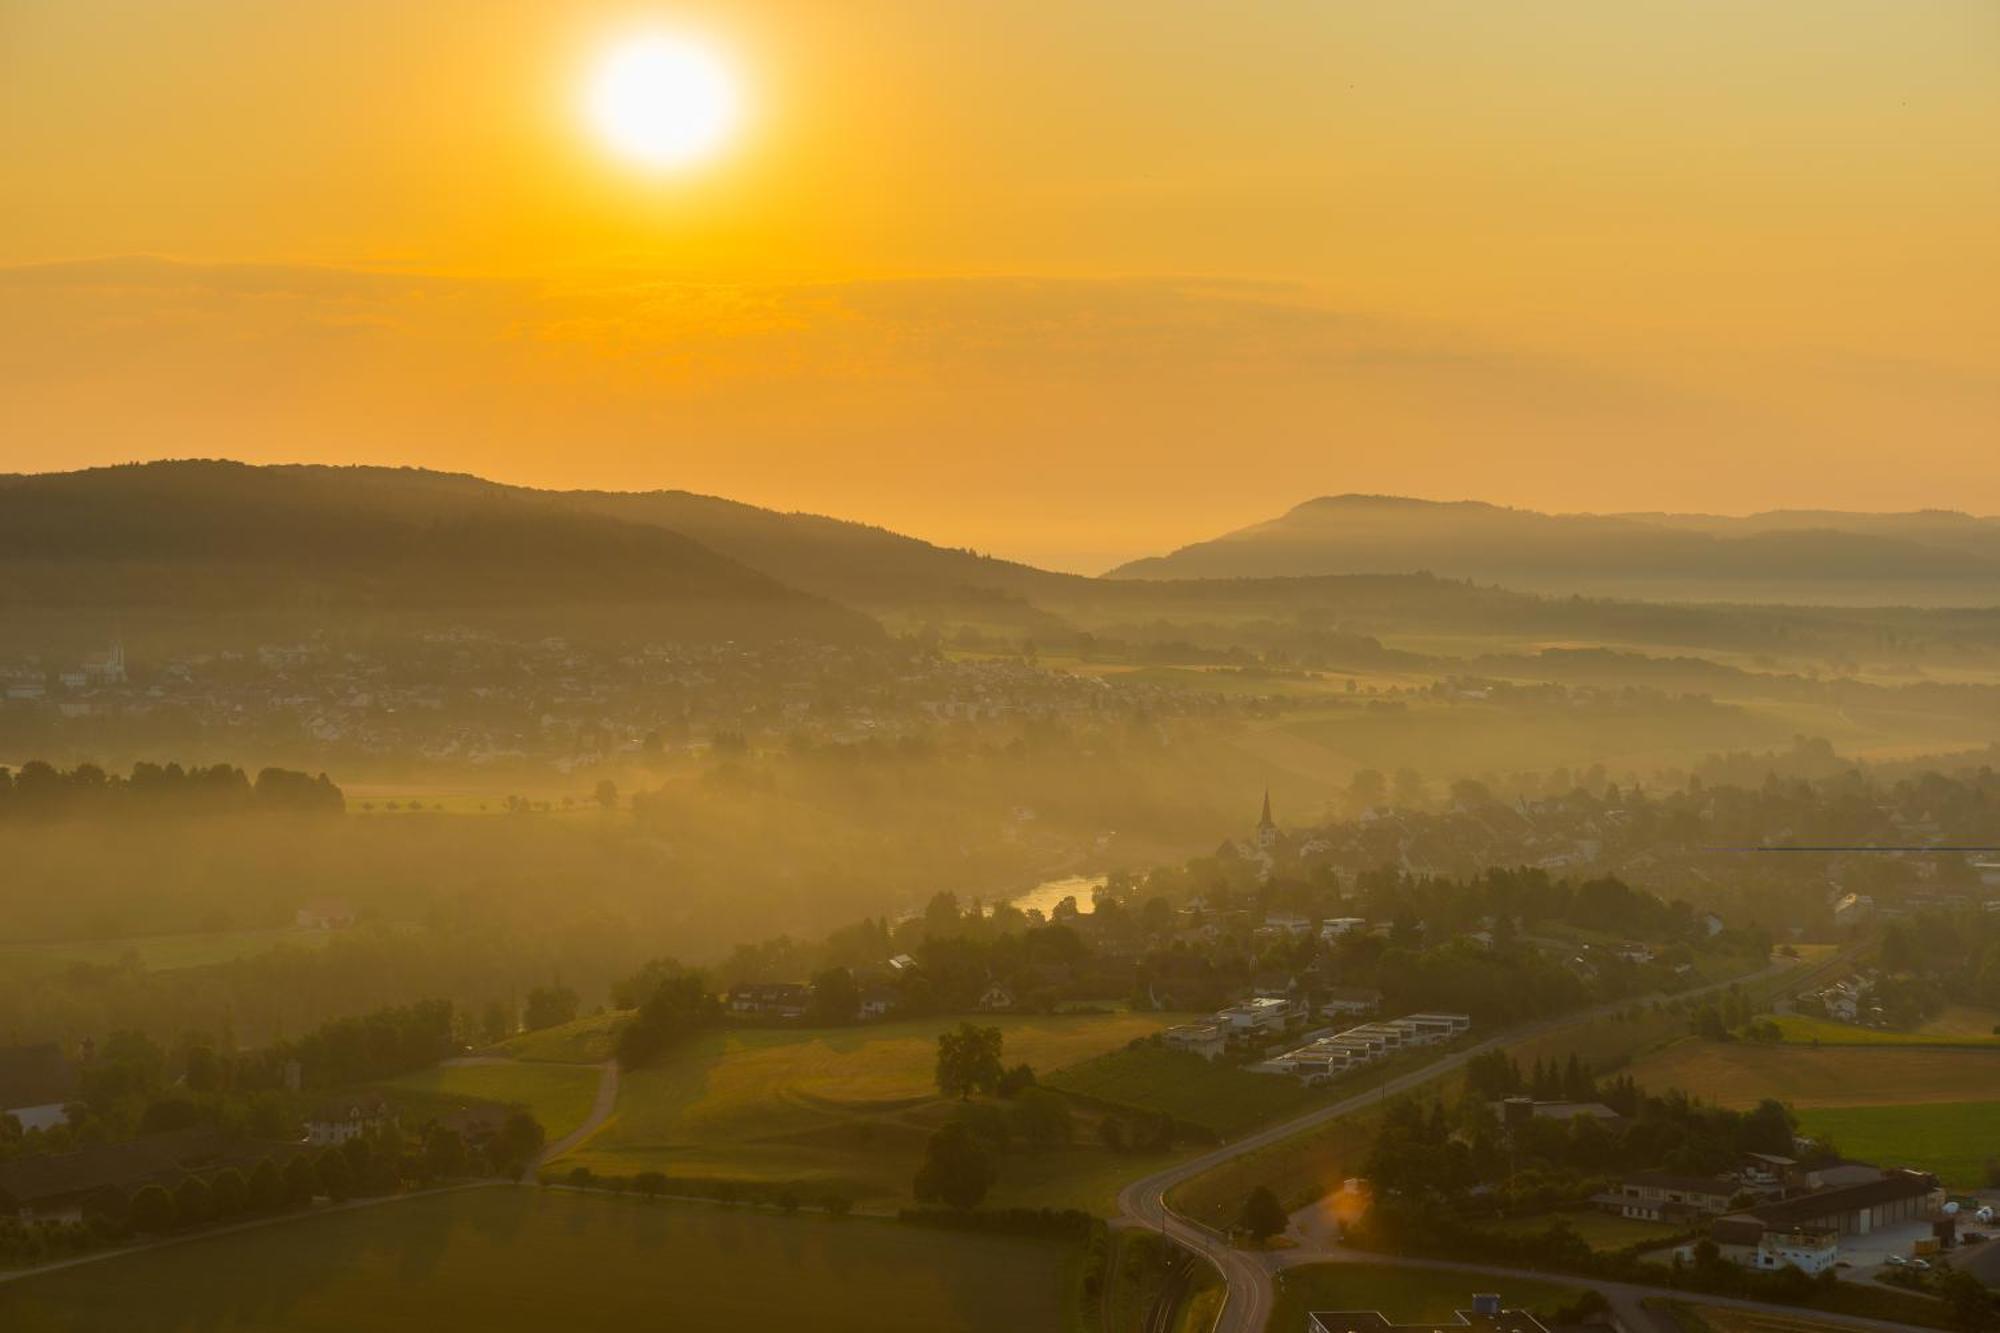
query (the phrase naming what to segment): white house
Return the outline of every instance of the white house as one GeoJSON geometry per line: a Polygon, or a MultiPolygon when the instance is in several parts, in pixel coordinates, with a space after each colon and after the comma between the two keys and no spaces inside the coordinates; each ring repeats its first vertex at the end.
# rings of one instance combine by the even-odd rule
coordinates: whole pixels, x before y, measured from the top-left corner
{"type": "Polygon", "coordinates": [[[394,1113],[385,1100],[377,1094],[324,1105],[310,1115],[306,1123],[308,1142],[320,1146],[346,1143],[370,1131],[384,1128],[394,1122],[394,1113]]]}
{"type": "Polygon", "coordinates": [[[12,1116],[23,1130],[43,1130],[67,1123],[67,1105],[76,1097],[76,1070],[55,1042],[0,1048],[0,1114],[12,1116]]]}
{"type": "Polygon", "coordinates": [[[1235,1034],[1262,1031],[1281,1032],[1299,1012],[1299,1006],[1291,1000],[1273,997],[1261,997],[1243,1001],[1219,1010],[1214,1020],[1235,1034]]]}
{"type": "Polygon", "coordinates": [[[1274,912],[1266,915],[1263,929],[1274,934],[1282,934],[1295,937],[1307,935],[1312,931],[1312,919],[1294,913],[1274,912]]]}
{"type": "Polygon", "coordinates": [[[1170,1048],[1185,1050],[1211,1060],[1218,1058],[1226,1049],[1228,1033],[1220,1023],[1210,1022],[1186,1024],[1168,1028],[1162,1035],[1162,1042],[1170,1048]]]}

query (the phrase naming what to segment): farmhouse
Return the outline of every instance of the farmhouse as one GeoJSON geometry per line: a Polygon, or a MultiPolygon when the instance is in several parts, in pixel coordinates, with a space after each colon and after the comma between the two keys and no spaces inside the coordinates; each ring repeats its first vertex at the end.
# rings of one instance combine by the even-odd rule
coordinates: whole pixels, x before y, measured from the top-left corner
{"type": "MultiPolygon", "coordinates": [[[[1709,1235],[1724,1260],[1764,1271],[1777,1271],[1793,1266],[1812,1276],[1835,1267],[1839,1257],[1839,1233],[1829,1228],[1815,1227],[1769,1228],[1748,1216],[1731,1216],[1716,1220],[1709,1235]]],[[[1692,1256],[1692,1247],[1684,1247],[1680,1252],[1683,1258],[1692,1256]]]]}
{"type": "Polygon", "coordinates": [[[1515,1096],[1490,1105],[1505,1123],[1511,1126],[1533,1119],[1568,1121],[1579,1119],[1591,1119],[1608,1122],[1623,1119],[1614,1109],[1598,1101],[1538,1100],[1523,1096],[1515,1096]]]}
{"type": "Polygon", "coordinates": [[[1322,922],[1320,929],[1321,939],[1332,940],[1346,934],[1365,932],[1368,926],[1366,919],[1357,917],[1328,918],[1322,922]]]}
{"type": "Polygon", "coordinates": [[[795,1019],[803,1016],[810,997],[810,988],[800,983],[743,983],[732,987],[728,996],[728,1007],[733,1012],[795,1019]]]}
{"type": "Polygon", "coordinates": [[[66,1106],[76,1099],[77,1071],[54,1042],[0,1048],[0,1115],[12,1116],[24,1131],[46,1129],[68,1122],[66,1106]]]}
{"type": "Polygon", "coordinates": [[[893,1012],[900,1002],[900,994],[890,987],[877,986],[868,988],[861,993],[859,1011],[862,1018],[869,1019],[884,1017],[893,1012]]]}
{"type": "Polygon", "coordinates": [[[1016,998],[1012,989],[1004,983],[994,981],[986,987],[979,998],[978,1008],[988,1011],[1004,1011],[1013,1009],[1016,1004],[1016,998]]]}
{"type": "Polygon", "coordinates": [[[394,1123],[394,1113],[386,1101],[377,1093],[341,1101],[324,1104],[309,1115],[306,1124],[308,1142],[319,1146],[344,1143],[394,1123]]]}
{"type": "Polygon", "coordinates": [[[1266,915],[1263,926],[1260,933],[1270,936],[1298,937],[1310,934],[1314,925],[1311,919],[1294,913],[1282,912],[1273,912],[1266,915]]]}
{"type": "Polygon", "coordinates": [[[1880,1170],[1875,1180],[1835,1187],[1762,1204],[1720,1220],[1737,1224],[1731,1231],[1747,1233],[1747,1222],[1753,1221],[1764,1231],[1828,1230],[1840,1235],[1868,1235],[1884,1227],[1927,1218],[1945,1203],[1945,1192],[1934,1175],[1911,1169],[1880,1170]]]}
{"type": "Polygon", "coordinates": [[[1299,1006],[1289,1000],[1273,997],[1260,997],[1240,1002],[1218,1011],[1214,1019],[1237,1035],[1261,1031],[1281,1032],[1298,1013],[1299,1006]]]}
{"type": "Polygon", "coordinates": [[[295,912],[295,923],[298,928],[316,930],[335,930],[349,928],[355,923],[356,915],[351,906],[342,899],[318,899],[301,906],[295,912]]]}
{"type": "Polygon", "coordinates": [[[1162,1035],[1162,1042],[1171,1048],[1189,1051],[1209,1060],[1217,1059],[1227,1047],[1227,1031],[1217,1022],[1184,1024],[1169,1028],[1162,1035]]]}
{"type": "Polygon", "coordinates": [[[1472,1328],[1494,1333],[1548,1333],[1547,1328],[1528,1312],[1505,1308],[1498,1294],[1474,1293],[1472,1309],[1456,1311],[1453,1322],[1427,1321],[1417,1324],[1395,1324],[1378,1311],[1311,1312],[1308,1316],[1307,1333],[1379,1333],[1383,1330],[1412,1329],[1439,1330],[1457,1328],[1472,1328]]]}
{"type": "Polygon", "coordinates": [[[1330,1018],[1373,1014],[1379,1010],[1383,1001],[1383,994],[1379,989],[1356,987],[1332,987],[1325,991],[1319,1012],[1322,1016],[1330,1018]]]}
{"type": "Polygon", "coordinates": [[[1602,1209],[1629,1218],[1652,1221],[1684,1222],[1698,1215],[1718,1215],[1726,1212],[1732,1199],[1740,1191],[1737,1182],[1725,1177],[1685,1176],[1659,1172],[1644,1172],[1627,1177],[1619,1190],[1598,1195],[1592,1200],[1602,1209]]]}

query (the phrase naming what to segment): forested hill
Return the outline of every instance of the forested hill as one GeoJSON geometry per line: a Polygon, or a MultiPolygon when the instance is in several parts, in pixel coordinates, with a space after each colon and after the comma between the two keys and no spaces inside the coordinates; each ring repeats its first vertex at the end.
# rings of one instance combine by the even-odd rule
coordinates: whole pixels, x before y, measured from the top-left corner
{"type": "Polygon", "coordinates": [[[1553,575],[1595,579],[1812,584],[1914,582],[1976,589],[1975,602],[2000,583],[2000,520],[1929,511],[1911,514],[1769,513],[1740,518],[1662,514],[1549,514],[1470,501],[1438,502],[1384,496],[1344,495],[1309,500],[1276,519],[1122,566],[1113,578],[1231,578],[1427,571],[1454,577],[1539,582],[1553,575]]]}
{"type": "Polygon", "coordinates": [[[283,621],[532,622],[538,634],[612,632],[631,637],[868,640],[881,632],[870,618],[760,573],[675,531],[580,511],[549,496],[443,474],[401,469],[260,468],[228,462],[179,461],[0,479],[0,608],[20,616],[90,613],[131,628],[174,617],[228,615],[247,625],[283,621]]]}

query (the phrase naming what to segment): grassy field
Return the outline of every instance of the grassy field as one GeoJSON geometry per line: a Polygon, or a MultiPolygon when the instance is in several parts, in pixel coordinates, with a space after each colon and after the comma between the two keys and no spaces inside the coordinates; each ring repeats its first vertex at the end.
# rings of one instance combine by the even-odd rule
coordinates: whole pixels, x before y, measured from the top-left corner
{"type": "MultiPolygon", "coordinates": [[[[865,1204],[907,1204],[909,1183],[930,1134],[954,1113],[954,1106],[935,1095],[935,1037],[956,1020],[931,1019],[832,1030],[734,1029],[707,1035],[655,1067],[625,1074],[614,1120],[567,1162],[619,1177],[653,1169],[674,1177],[792,1183],[815,1189],[838,1190],[865,1204]]],[[[1075,1149],[1008,1153],[991,1203],[1106,1208],[1122,1180],[1145,1168],[1146,1160],[1100,1150],[1085,1119],[1075,1149]]],[[[1162,1014],[1113,1013],[1096,1015],[1000,1016],[990,1022],[1003,1030],[1005,1063],[1027,1062],[1043,1073],[1094,1056],[1173,1022],[1162,1014]]]]}
{"type": "Polygon", "coordinates": [[[836,1220],[512,1188],[470,1190],[295,1221],[177,1245],[0,1286],[0,1326],[12,1333],[236,1333],[280,1329],[290,1333],[430,1333],[434,1330],[570,1330],[811,1328],[824,1333],[1004,1333],[1065,1327],[1070,1248],[1048,1241],[967,1235],[857,1219],[836,1220]]]}
{"type": "MultiPolygon", "coordinates": [[[[2000,1036],[1993,1035],[1993,1023],[1987,1020],[1982,1029],[1977,1018],[1964,1017],[1947,1025],[1928,1025],[1912,1031],[1880,1030],[1801,1015],[1780,1015],[1773,1018],[1787,1043],[1826,1046],[1970,1046],[2000,1050],[2000,1036]]],[[[1989,1011],[1959,1010],[1959,1015],[1988,1015],[1989,1011]]]]}
{"type": "Polygon", "coordinates": [[[1268,1330],[1304,1329],[1308,1311],[1378,1310],[1394,1324],[1448,1320],[1456,1310],[1470,1309],[1472,1291],[1498,1291],[1507,1307],[1545,1313],[1576,1300],[1582,1293],[1580,1288],[1523,1279],[1498,1279],[1470,1273],[1433,1272],[1362,1263],[1309,1265],[1287,1271],[1282,1277],[1268,1330]]]}
{"type": "Polygon", "coordinates": [[[1308,1089],[1291,1077],[1248,1072],[1236,1066],[1210,1061],[1188,1052],[1149,1046],[1112,1051],[1062,1069],[1045,1080],[1052,1086],[1107,1103],[1152,1112],[1164,1112],[1185,1123],[1201,1126],[1223,1137],[1231,1137],[1256,1126],[1304,1110],[1325,1100],[1325,1094],[1308,1089]]]}
{"type": "Polygon", "coordinates": [[[1660,1301],[1657,1306],[1649,1300],[1648,1307],[1660,1309],[1684,1333],[1838,1333],[1849,1326],[1823,1323],[1800,1317],[1759,1313],[1709,1306],[1693,1305],[1676,1301],[1660,1301]]]}
{"type": "MultiPolygon", "coordinates": [[[[1906,1106],[1864,1106],[1811,1108],[1801,1112],[1802,1127],[1807,1134],[1825,1136],[1846,1156],[1887,1166],[1911,1166],[1935,1173],[1947,1185],[1963,1189],[1985,1187],[1987,1161],[2000,1158],[2000,1100],[1932,1103],[1906,1106]]],[[[2000,1080],[1988,1083],[1986,1091],[2000,1090],[2000,1080]]]]}
{"type": "Polygon", "coordinates": [[[584,1121],[594,1100],[600,1076],[599,1069],[590,1066],[519,1062],[445,1064],[373,1085],[397,1099],[439,1106],[481,1101],[523,1105],[541,1122],[549,1140],[557,1139],[584,1121]]]}
{"type": "Polygon", "coordinates": [[[1371,1110],[1335,1120],[1230,1160],[1170,1190],[1168,1200],[1176,1212],[1217,1227],[1233,1225],[1250,1191],[1260,1184],[1271,1187],[1288,1209],[1298,1209],[1338,1188],[1345,1179],[1361,1174],[1380,1122],[1380,1111],[1371,1110]]]}
{"type": "Polygon", "coordinates": [[[1820,1047],[1709,1042],[1687,1037],[1641,1059],[1629,1071],[1642,1086],[1654,1092],[1677,1086],[1725,1107],[1750,1107],[1763,1098],[1776,1098],[1798,1107],[1887,1106],[1973,1101],[1989,1098],[2000,1085],[2000,1051],[1900,1046],[1820,1047]]]}
{"type": "Polygon", "coordinates": [[[490,1048],[489,1053],[519,1060],[582,1063],[600,1063],[614,1055],[617,1030],[629,1015],[624,1010],[578,1018],[570,1023],[518,1035],[490,1048]]]}

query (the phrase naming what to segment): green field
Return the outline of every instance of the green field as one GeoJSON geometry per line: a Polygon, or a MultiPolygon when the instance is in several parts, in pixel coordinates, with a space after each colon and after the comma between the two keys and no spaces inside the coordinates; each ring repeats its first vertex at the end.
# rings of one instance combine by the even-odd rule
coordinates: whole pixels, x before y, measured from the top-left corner
{"type": "Polygon", "coordinates": [[[1361,1175],[1379,1125],[1381,1111],[1372,1109],[1338,1118],[1232,1159],[1170,1190],[1167,1201],[1179,1213],[1217,1228],[1233,1225],[1249,1192],[1261,1184],[1272,1189],[1289,1210],[1297,1210],[1337,1190],[1346,1178],[1361,1175]]]}
{"type": "Polygon", "coordinates": [[[1470,1309],[1473,1291],[1498,1292],[1507,1307],[1545,1313],[1576,1300],[1582,1293],[1580,1288],[1514,1278],[1499,1278],[1473,1273],[1440,1272],[1362,1263],[1329,1263],[1286,1270],[1278,1285],[1278,1295],[1267,1329],[1288,1331],[1305,1328],[1308,1311],[1380,1311],[1392,1322],[1447,1321],[1455,1311],[1470,1309]]]}
{"type": "Polygon", "coordinates": [[[281,1329],[288,1333],[433,1333],[437,1330],[625,1332],[635,1329],[812,1329],[819,1333],[1013,1333],[1064,1328],[1071,1249],[1050,1241],[959,1234],[854,1218],[838,1220],[505,1187],[464,1191],[291,1221],[143,1252],[0,1286],[0,1327],[13,1333],[246,1333],[281,1329]]]}
{"type": "MultiPolygon", "coordinates": [[[[625,1073],[614,1119],[566,1162],[617,1177],[658,1170],[670,1177],[794,1184],[813,1190],[837,1190],[866,1205],[895,1206],[909,1203],[909,1182],[931,1133],[954,1113],[955,1105],[937,1097],[933,1083],[937,1034],[958,1021],[939,1018],[826,1030],[732,1029],[707,1034],[654,1067],[625,1073]]],[[[1080,1118],[1076,1148],[1006,1154],[991,1203],[1105,1208],[1122,1180],[1145,1168],[1145,1160],[1099,1150],[1089,1118],[1080,1118]]],[[[1169,1016],[1120,1012],[1094,1015],[996,1016],[989,1023],[1003,1030],[1005,1063],[1027,1062],[1043,1074],[1123,1045],[1174,1021],[1169,1016]]]]}
{"type": "Polygon", "coordinates": [[[1986,1022],[1983,1031],[1968,1026],[1936,1027],[1930,1025],[1911,1031],[1872,1029],[1804,1015],[1781,1015],[1773,1018],[1787,1043],[1826,1046],[1965,1046],[2000,1049],[2000,1037],[1992,1034],[1992,1022],[1986,1022]]]}
{"type": "Polygon", "coordinates": [[[580,1063],[601,1063],[615,1053],[617,1029],[628,1017],[627,1011],[613,1011],[577,1019],[569,1023],[518,1035],[490,1048],[490,1053],[520,1060],[580,1063]]]}
{"type": "Polygon", "coordinates": [[[1326,1101],[1326,1096],[1287,1076],[1253,1073],[1222,1062],[1212,1062],[1189,1052],[1148,1046],[1112,1051],[1062,1069],[1045,1080],[1053,1087],[1114,1105],[1167,1114],[1184,1123],[1200,1126],[1224,1138],[1326,1101]]]}
{"type": "MultiPolygon", "coordinates": [[[[2000,1158],[2000,1101],[1969,1101],[1898,1106],[1875,1106],[1808,1109],[1800,1113],[1804,1133],[1826,1136],[1845,1156],[1886,1166],[1910,1166],[1935,1173],[1946,1185],[1964,1189],[1985,1187],[1987,1162],[2000,1158]]],[[[2000,1089],[1998,1082],[1988,1090],[2000,1089]]]]}
{"type": "Polygon", "coordinates": [[[524,1105],[544,1127],[548,1140],[555,1140],[585,1121],[597,1091],[601,1071],[593,1066],[497,1061],[436,1066],[374,1085],[398,1100],[414,1103],[418,1109],[479,1101],[524,1105]]]}
{"type": "Polygon", "coordinates": [[[1704,1041],[1686,1037],[1637,1061],[1628,1071],[1641,1086],[1656,1093],[1676,1086],[1725,1107],[1746,1108],[1765,1098],[1776,1098],[1799,1108],[1846,1106],[1890,1106],[1973,1101],[1990,1097],[2000,1085],[2000,1051],[1928,1046],[1806,1046],[1704,1041]]]}

